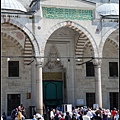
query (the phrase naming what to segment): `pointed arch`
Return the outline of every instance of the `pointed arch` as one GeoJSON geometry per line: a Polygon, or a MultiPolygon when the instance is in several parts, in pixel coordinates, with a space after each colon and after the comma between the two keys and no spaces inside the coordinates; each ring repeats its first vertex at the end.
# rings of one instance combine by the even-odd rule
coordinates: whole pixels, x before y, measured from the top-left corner
{"type": "MultiPolygon", "coordinates": [[[[9,21],[9,25],[10,24],[16,27],[20,30],[28,37],[32,44],[34,48],[35,56],[39,56],[40,54],[40,49],[37,41],[35,37],[31,31],[24,25],[22,24],[18,21],[14,19],[10,19],[9,21]]],[[[2,18],[1,23],[4,24],[4,20],[2,18]]]]}
{"type": "Polygon", "coordinates": [[[85,36],[88,40],[89,39],[91,43],[93,48],[95,58],[96,57],[98,57],[99,53],[98,52],[98,48],[95,41],[93,37],[88,31],[87,29],[86,29],[82,26],[77,23],[70,21],[65,21],[61,22],[55,25],[49,30],[45,36],[44,40],[47,42],[48,39],[53,32],[58,29],[62,27],[68,26],[69,28],[73,29],[81,34],[83,35],[81,36],[85,36]]]}
{"type": "Polygon", "coordinates": [[[104,34],[103,38],[102,36],[102,41],[100,43],[99,49],[100,57],[102,57],[102,53],[104,45],[108,37],[115,31],[119,29],[119,26],[117,24],[116,26],[110,29],[105,33],[107,34],[104,34]]]}

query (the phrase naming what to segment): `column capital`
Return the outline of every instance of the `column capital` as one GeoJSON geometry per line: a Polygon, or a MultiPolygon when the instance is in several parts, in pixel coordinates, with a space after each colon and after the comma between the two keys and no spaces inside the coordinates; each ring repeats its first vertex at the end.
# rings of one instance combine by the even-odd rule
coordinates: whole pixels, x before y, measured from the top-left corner
{"type": "Polygon", "coordinates": [[[38,67],[42,67],[43,65],[43,63],[41,62],[37,62],[36,65],[38,67]]]}
{"type": "Polygon", "coordinates": [[[102,60],[100,59],[94,59],[93,62],[94,66],[101,66],[102,60]]]}
{"type": "Polygon", "coordinates": [[[36,66],[42,67],[43,65],[43,63],[41,59],[40,58],[36,58],[36,66]]]}

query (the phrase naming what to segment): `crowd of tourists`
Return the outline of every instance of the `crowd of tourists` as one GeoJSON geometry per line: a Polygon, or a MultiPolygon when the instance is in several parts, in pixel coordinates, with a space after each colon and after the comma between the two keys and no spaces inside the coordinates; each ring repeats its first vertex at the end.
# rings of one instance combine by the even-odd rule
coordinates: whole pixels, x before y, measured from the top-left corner
{"type": "MultiPolygon", "coordinates": [[[[62,112],[62,109],[59,109],[55,108],[57,109],[49,108],[45,109],[44,112],[43,116],[38,113],[36,113],[33,115],[33,119],[31,120],[120,120],[119,117],[119,110],[118,110],[115,108],[111,109],[113,110],[101,108],[97,109],[92,109],[84,107],[79,107],[77,108],[72,108],[72,109],[71,113],[70,111],[62,112]]],[[[12,110],[11,115],[11,119],[14,120],[25,120],[26,118],[26,112],[24,107],[22,104],[16,108],[12,110]]],[[[2,120],[7,120],[7,118],[5,114],[5,111],[2,115],[2,120]]]]}
{"type": "MultiPolygon", "coordinates": [[[[11,119],[14,120],[25,120],[26,116],[26,111],[22,103],[21,105],[17,107],[11,111],[11,119]]],[[[5,111],[2,115],[1,120],[7,120],[7,115],[6,117],[5,111]]]]}
{"type": "Polygon", "coordinates": [[[119,120],[119,110],[118,110],[115,108],[111,109],[113,110],[105,109],[100,109],[102,108],[97,109],[93,109],[81,107],[79,109],[79,107],[74,109],[70,112],[67,111],[64,113],[61,111],[57,109],[52,109],[49,111],[49,115],[44,115],[44,119],[47,120],[119,120]]]}

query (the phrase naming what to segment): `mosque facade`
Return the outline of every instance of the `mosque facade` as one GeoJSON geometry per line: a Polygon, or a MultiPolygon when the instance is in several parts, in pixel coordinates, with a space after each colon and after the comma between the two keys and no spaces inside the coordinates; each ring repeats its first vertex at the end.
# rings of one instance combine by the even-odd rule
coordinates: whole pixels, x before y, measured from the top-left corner
{"type": "Polygon", "coordinates": [[[20,105],[21,103],[25,106],[28,116],[30,116],[30,108],[35,105],[36,111],[43,115],[43,105],[51,107],[61,106],[63,104],[72,104],[73,107],[82,106],[93,107],[93,103],[99,107],[111,109],[114,107],[118,108],[118,99],[119,83],[118,74],[119,32],[119,23],[117,11],[116,7],[116,15],[109,15],[105,16],[100,14],[96,11],[96,8],[104,4],[110,4],[114,5],[118,4],[118,1],[112,0],[110,2],[106,0],[101,1],[101,0],[64,0],[57,1],[53,0],[32,0],[34,1],[26,0],[2,0],[1,3],[1,73],[1,88],[2,92],[1,97],[1,110],[10,116],[11,110],[20,105]]]}

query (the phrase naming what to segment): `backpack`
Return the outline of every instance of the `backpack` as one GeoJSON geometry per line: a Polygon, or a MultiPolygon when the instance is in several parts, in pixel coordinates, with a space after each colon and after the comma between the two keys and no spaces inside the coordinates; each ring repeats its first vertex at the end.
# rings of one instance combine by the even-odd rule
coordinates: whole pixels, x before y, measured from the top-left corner
{"type": "Polygon", "coordinates": [[[11,118],[15,119],[16,115],[17,117],[17,112],[14,108],[14,110],[12,110],[11,114],[11,118]]]}

